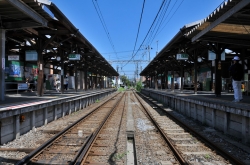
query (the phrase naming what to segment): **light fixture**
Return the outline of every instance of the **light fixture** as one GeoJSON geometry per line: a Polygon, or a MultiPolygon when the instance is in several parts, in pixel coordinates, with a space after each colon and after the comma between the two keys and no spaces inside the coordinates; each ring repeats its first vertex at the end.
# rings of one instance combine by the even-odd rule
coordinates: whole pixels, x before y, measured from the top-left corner
{"type": "Polygon", "coordinates": [[[56,58],[57,61],[60,61],[61,59],[60,55],[59,57],[58,55],[56,58]]]}
{"type": "Polygon", "coordinates": [[[200,57],[198,57],[197,60],[198,62],[202,62],[202,58],[200,57]]]}

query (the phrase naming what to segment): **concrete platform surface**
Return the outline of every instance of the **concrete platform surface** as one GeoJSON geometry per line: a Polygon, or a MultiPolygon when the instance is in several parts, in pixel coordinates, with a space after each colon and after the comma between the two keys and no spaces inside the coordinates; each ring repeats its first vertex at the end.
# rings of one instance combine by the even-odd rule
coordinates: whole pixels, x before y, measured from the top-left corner
{"type": "Polygon", "coordinates": [[[180,97],[184,97],[200,101],[204,101],[214,103],[225,104],[229,105],[233,107],[237,107],[241,108],[248,109],[250,110],[250,96],[246,95],[243,95],[243,100],[239,102],[232,102],[234,99],[234,93],[221,92],[221,96],[217,97],[216,96],[213,91],[198,91],[196,95],[194,92],[195,91],[185,90],[181,92],[180,90],[178,90],[170,91],[172,90],[163,90],[159,89],[159,90],[150,88],[146,90],[152,90],[168,94],[169,95],[174,95],[180,97]]]}
{"type": "Polygon", "coordinates": [[[70,89],[66,91],[64,91],[64,93],[57,92],[56,90],[47,90],[44,95],[40,97],[38,96],[37,95],[36,91],[32,92],[28,91],[20,91],[17,93],[9,93],[5,95],[5,99],[4,101],[0,101],[0,109],[10,106],[22,104],[32,103],[35,102],[39,102],[48,100],[55,99],[72,96],[75,95],[81,95],[85,93],[89,93],[93,92],[100,91],[100,89],[96,90],[90,90],[84,91],[86,90],[80,90],[70,89]]]}
{"type": "MultiPolygon", "coordinates": [[[[43,101],[65,97],[76,95],[80,95],[86,93],[94,92],[100,90],[100,89],[89,90],[85,91],[86,90],[80,90],[70,89],[62,93],[56,92],[56,90],[47,90],[43,97],[38,97],[37,95],[35,90],[35,92],[31,92],[27,91],[18,92],[18,94],[14,93],[10,94],[6,94],[5,99],[4,101],[0,101],[0,109],[12,105],[22,104],[36,102],[43,101]]],[[[244,95],[243,94],[243,99],[242,101],[237,103],[233,102],[234,98],[234,94],[230,93],[222,92],[220,97],[216,97],[214,93],[210,91],[198,91],[196,95],[194,92],[189,90],[185,90],[181,92],[180,90],[173,90],[175,91],[167,90],[160,90],[151,89],[151,88],[147,90],[152,90],[178,96],[181,97],[186,97],[192,99],[203,101],[211,102],[214,103],[229,104],[233,106],[241,107],[250,109],[250,96],[244,95]]]]}

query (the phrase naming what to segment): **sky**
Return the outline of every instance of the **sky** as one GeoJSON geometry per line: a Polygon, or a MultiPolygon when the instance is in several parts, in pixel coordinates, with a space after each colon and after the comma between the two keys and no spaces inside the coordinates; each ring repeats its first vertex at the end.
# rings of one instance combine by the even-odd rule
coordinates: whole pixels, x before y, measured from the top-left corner
{"type": "Polygon", "coordinates": [[[157,53],[161,51],[168,43],[179,31],[185,25],[196,21],[204,19],[216,9],[224,0],[51,0],[51,2],[55,4],[82,34],[96,49],[112,65],[114,69],[118,71],[120,75],[126,75],[129,79],[138,78],[139,73],[148,65],[149,61],[153,59],[157,53]]]}

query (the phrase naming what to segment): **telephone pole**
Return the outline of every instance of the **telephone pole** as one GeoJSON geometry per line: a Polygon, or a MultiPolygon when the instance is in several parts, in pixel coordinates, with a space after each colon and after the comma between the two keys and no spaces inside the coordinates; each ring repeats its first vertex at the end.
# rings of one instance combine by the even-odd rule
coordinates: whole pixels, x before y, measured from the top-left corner
{"type": "Polygon", "coordinates": [[[158,40],[156,41],[157,45],[156,56],[158,53],[158,40]]]}
{"type": "Polygon", "coordinates": [[[148,44],[148,47],[146,49],[148,50],[149,56],[149,63],[151,61],[150,56],[150,50],[154,48],[151,48],[148,44]]]}

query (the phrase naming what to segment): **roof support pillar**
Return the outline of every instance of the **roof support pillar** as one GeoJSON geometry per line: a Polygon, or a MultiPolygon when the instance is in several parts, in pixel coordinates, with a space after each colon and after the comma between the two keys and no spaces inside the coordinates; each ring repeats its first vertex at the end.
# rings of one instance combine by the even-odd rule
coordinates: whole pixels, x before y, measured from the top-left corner
{"type": "MultiPolygon", "coordinates": [[[[88,70],[86,69],[89,67],[85,66],[84,75],[84,87],[85,91],[86,91],[88,87],[88,83],[87,79],[88,75],[86,74],[88,74],[88,70]]],[[[86,63],[86,65],[87,65],[87,64],[86,63]]]]}
{"type": "Polygon", "coordinates": [[[161,91],[163,88],[164,79],[163,72],[161,72],[161,73],[161,91]]]}
{"type": "Polygon", "coordinates": [[[4,101],[5,99],[5,30],[1,29],[0,30],[0,59],[1,57],[0,62],[0,68],[1,66],[0,70],[1,68],[0,75],[0,88],[3,90],[0,90],[0,101],[4,101]]]}
{"type": "MultiPolygon", "coordinates": [[[[100,89],[103,89],[104,88],[103,77],[103,72],[101,72],[100,75],[100,89]]],[[[118,78],[118,76],[115,76],[116,81],[118,78]]],[[[118,86],[119,85],[115,86],[118,87],[118,86]]],[[[118,84],[118,83],[117,82],[117,84],[118,84]]]]}
{"type": "Polygon", "coordinates": [[[42,95],[43,97],[44,91],[44,83],[43,85],[44,81],[44,64],[42,52],[43,50],[41,49],[43,44],[41,39],[39,38],[37,39],[36,48],[38,49],[36,49],[38,56],[37,67],[38,65],[38,71],[37,86],[37,96],[41,97],[42,95]]]}
{"type": "Polygon", "coordinates": [[[165,77],[165,89],[168,89],[168,71],[166,66],[164,75],[165,77]]]}
{"type": "MultiPolygon", "coordinates": [[[[94,87],[96,90],[97,84],[97,72],[95,73],[94,82],[94,87]]],[[[107,78],[108,78],[108,77],[107,76],[107,78]]],[[[108,85],[109,85],[109,84],[108,83],[108,85]]]]}
{"type": "Polygon", "coordinates": [[[212,47],[214,50],[216,54],[215,65],[215,95],[216,97],[220,97],[221,95],[222,86],[221,71],[221,54],[224,50],[224,48],[222,48],[220,44],[215,45],[217,46],[213,45],[212,46],[212,47]]]}
{"type": "Polygon", "coordinates": [[[174,92],[175,87],[174,80],[174,71],[172,69],[171,74],[171,92],[174,92]]]}
{"type": "Polygon", "coordinates": [[[155,89],[158,90],[158,72],[156,72],[155,75],[154,83],[155,85],[155,89]]]}
{"type": "Polygon", "coordinates": [[[83,86],[84,82],[83,84],[84,79],[84,75],[82,69],[80,72],[80,78],[79,76],[80,80],[80,89],[83,90],[84,88],[83,86]]]}
{"type": "Polygon", "coordinates": [[[180,87],[181,92],[183,92],[184,80],[184,73],[183,75],[184,72],[183,67],[184,67],[182,63],[181,66],[180,75],[181,73],[180,77],[181,75],[181,89],[180,87]]]}
{"type": "Polygon", "coordinates": [[[150,76],[149,83],[149,88],[152,88],[152,76],[150,74],[149,78],[150,76]]]}
{"type": "Polygon", "coordinates": [[[194,93],[197,94],[197,54],[198,53],[194,52],[194,93]]]}
{"type": "Polygon", "coordinates": [[[248,64],[247,66],[248,63],[245,59],[245,58],[247,54],[247,49],[244,49],[244,47],[241,51],[241,58],[240,58],[244,67],[244,71],[246,66],[247,70],[249,69],[248,64]]]}
{"type": "Polygon", "coordinates": [[[64,75],[66,75],[65,70],[64,58],[65,52],[61,50],[60,49],[61,63],[61,74],[60,72],[61,76],[61,80],[60,78],[61,82],[61,93],[64,93],[64,75]]]}
{"type": "Polygon", "coordinates": [[[78,75],[77,71],[76,62],[74,62],[74,74],[75,88],[75,92],[77,92],[78,86],[78,80],[77,79],[78,75]]]}

